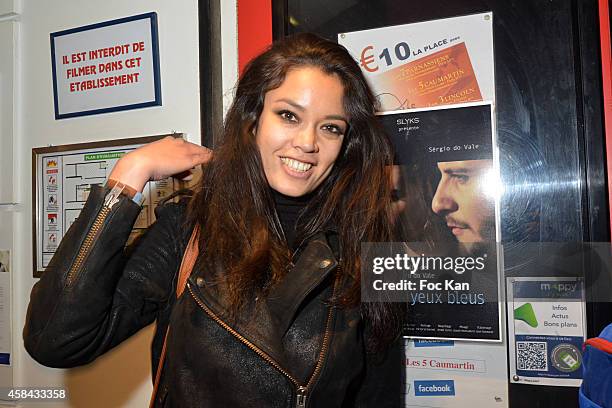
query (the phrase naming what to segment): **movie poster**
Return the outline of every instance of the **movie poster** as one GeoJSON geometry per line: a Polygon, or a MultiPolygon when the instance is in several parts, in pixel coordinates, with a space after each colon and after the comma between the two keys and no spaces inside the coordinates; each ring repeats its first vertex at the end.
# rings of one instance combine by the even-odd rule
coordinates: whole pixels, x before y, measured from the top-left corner
{"type": "Polygon", "coordinates": [[[401,243],[375,248],[367,259],[370,270],[364,271],[364,301],[386,300],[407,302],[409,311],[404,335],[415,338],[433,338],[501,341],[501,330],[499,261],[496,242],[498,237],[497,172],[494,160],[492,110],[491,103],[476,104],[390,112],[380,115],[383,125],[391,137],[396,150],[395,183],[398,198],[396,220],[402,238],[401,243]],[[388,257],[380,252],[387,251],[388,257]]]}
{"type": "Polygon", "coordinates": [[[487,100],[494,101],[495,96],[493,55],[492,14],[490,12],[396,26],[390,26],[367,30],[339,34],[338,39],[339,43],[345,46],[360,65],[363,72],[379,100],[383,111],[387,111],[473,102],[487,100]]]}

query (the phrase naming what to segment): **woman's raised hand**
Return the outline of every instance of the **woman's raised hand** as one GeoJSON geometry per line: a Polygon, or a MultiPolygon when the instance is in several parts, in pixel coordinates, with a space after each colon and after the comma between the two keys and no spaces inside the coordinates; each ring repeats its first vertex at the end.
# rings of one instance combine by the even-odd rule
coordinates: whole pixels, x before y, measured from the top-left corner
{"type": "Polygon", "coordinates": [[[212,150],[181,139],[170,136],[141,147],[125,155],[117,162],[112,171],[109,178],[123,183],[141,192],[148,180],[160,180],[176,174],[186,172],[198,165],[208,162],[212,157],[212,150]]]}

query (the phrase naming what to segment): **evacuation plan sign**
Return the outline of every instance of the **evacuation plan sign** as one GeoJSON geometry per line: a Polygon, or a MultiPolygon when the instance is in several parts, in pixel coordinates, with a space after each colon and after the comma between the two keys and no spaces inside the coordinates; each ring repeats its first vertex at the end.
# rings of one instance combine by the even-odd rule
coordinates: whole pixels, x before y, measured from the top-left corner
{"type": "MultiPolygon", "coordinates": [[[[55,252],[62,238],[80,213],[94,185],[104,185],[115,164],[121,157],[145,143],[159,138],[160,137],[134,139],[142,142],[136,144],[101,147],[94,147],[96,143],[34,149],[34,158],[36,169],[36,194],[35,203],[36,235],[34,244],[36,261],[35,274],[44,271],[55,252]]],[[[147,227],[155,220],[154,209],[158,202],[180,187],[178,181],[170,178],[147,183],[143,192],[145,199],[142,210],[134,226],[132,238],[147,227]]]]}

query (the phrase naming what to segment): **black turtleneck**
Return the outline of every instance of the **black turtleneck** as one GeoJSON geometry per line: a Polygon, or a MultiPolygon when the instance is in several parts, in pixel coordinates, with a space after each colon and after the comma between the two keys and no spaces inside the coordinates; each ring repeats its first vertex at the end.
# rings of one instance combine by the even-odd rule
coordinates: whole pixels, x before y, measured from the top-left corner
{"type": "Polygon", "coordinates": [[[280,222],[287,241],[288,247],[294,251],[299,244],[299,242],[295,242],[296,234],[297,221],[302,212],[309,203],[314,194],[310,193],[299,197],[293,197],[282,194],[272,189],[273,197],[280,222]]]}

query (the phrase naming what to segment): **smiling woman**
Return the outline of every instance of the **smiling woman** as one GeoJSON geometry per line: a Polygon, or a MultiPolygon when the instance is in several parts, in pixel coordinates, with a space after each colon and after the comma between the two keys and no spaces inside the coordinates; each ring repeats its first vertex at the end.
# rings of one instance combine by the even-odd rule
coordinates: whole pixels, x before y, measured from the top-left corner
{"type": "Polygon", "coordinates": [[[27,351],[41,363],[56,367],[69,367],[90,362],[149,323],[158,321],[151,354],[156,368],[164,347],[165,358],[155,374],[158,392],[151,406],[196,407],[400,407],[402,395],[400,349],[389,346],[399,333],[398,311],[389,304],[360,303],[361,242],[392,242],[391,147],[374,114],[375,100],[355,62],[342,46],[309,34],[303,34],[279,42],[249,63],[238,84],[235,99],[227,115],[222,140],[213,153],[199,146],[171,137],[143,147],[119,159],[105,188],[93,188],[83,212],[67,233],[43,277],[33,288],[24,335],[27,351]],[[158,220],[132,249],[123,249],[140,209],[137,198],[147,181],[186,171],[203,163],[203,177],[193,198],[158,209],[158,220]],[[177,282],[177,273],[191,259],[195,264],[182,292],[183,282],[177,282]]]}
{"type": "Polygon", "coordinates": [[[263,110],[256,128],[256,141],[261,155],[264,172],[269,185],[275,190],[286,195],[296,197],[312,192],[318,187],[329,174],[340,151],[347,127],[347,121],[342,101],[344,92],[342,84],[337,76],[324,73],[318,68],[305,68],[291,69],[281,86],[268,92],[265,97],[263,110]]]}

